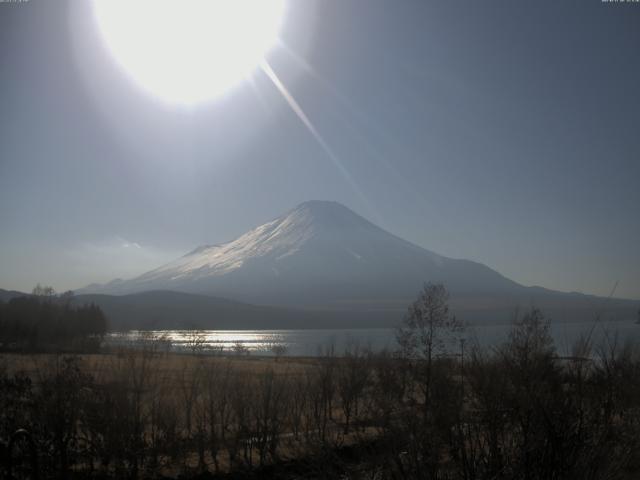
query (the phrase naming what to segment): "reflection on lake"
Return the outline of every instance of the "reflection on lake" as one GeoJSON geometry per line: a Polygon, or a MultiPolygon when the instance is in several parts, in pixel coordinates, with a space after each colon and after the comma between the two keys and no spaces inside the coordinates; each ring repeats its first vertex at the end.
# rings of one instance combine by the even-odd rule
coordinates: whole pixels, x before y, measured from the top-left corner
{"type": "MultiPolygon", "coordinates": [[[[395,329],[316,329],[294,330],[205,330],[198,331],[180,330],[168,330],[144,332],[134,331],[110,334],[106,340],[106,345],[135,345],[150,339],[164,339],[164,345],[175,352],[189,352],[195,345],[206,353],[249,353],[255,355],[274,355],[274,345],[284,347],[288,356],[315,356],[334,346],[336,355],[342,354],[348,346],[356,345],[376,351],[396,348],[395,329]]],[[[590,334],[596,345],[604,341],[613,342],[640,341],[640,325],[631,322],[602,321],[598,322],[562,323],[552,324],[551,332],[559,354],[566,355],[571,353],[571,347],[579,338],[590,334]]],[[[509,325],[468,326],[464,334],[468,343],[476,343],[485,348],[491,348],[499,345],[506,340],[510,327],[509,325]]]]}

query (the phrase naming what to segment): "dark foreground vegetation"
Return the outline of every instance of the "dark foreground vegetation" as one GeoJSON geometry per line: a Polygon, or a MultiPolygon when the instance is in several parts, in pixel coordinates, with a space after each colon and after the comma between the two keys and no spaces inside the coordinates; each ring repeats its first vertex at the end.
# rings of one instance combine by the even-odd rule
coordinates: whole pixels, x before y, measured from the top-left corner
{"type": "Polygon", "coordinates": [[[133,478],[187,477],[260,478],[475,479],[594,479],[637,478],[640,471],[640,357],[636,349],[613,338],[594,346],[587,337],[577,344],[571,357],[559,357],[550,338],[548,321],[535,309],[515,321],[507,343],[488,352],[455,339],[462,327],[448,312],[446,290],[430,284],[411,308],[398,334],[398,351],[375,353],[354,345],[337,357],[329,348],[322,357],[310,359],[228,357],[198,354],[180,355],[169,353],[161,340],[150,339],[136,348],[91,355],[7,355],[0,371],[0,435],[5,443],[18,428],[27,430],[4,455],[4,476],[11,457],[15,478],[27,478],[37,466],[41,478],[133,478]]]}
{"type": "Polygon", "coordinates": [[[0,350],[5,351],[30,352],[97,352],[107,331],[107,321],[101,309],[93,304],[76,306],[72,304],[73,296],[72,291],[57,296],[52,287],[42,287],[38,285],[30,295],[19,296],[11,299],[6,303],[0,301],[0,350]]]}

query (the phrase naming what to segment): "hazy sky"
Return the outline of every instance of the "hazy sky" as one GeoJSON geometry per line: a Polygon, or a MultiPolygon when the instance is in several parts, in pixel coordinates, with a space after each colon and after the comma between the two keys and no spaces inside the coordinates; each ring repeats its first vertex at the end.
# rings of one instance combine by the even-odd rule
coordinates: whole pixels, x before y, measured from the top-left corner
{"type": "Polygon", "coordinates": [[[220,99],[191,109],[171,107],[140,89],[114,61],[100,40],[87,1],[31,0],[25,3],[0,3],[0,288],[29,289],[39,281],[60,290],[138,274],[201,245],[227,241],[308,199],[336,199],[391,232],[446,256],[479,260],[522,284],[607,295],[618,280],[617,296],[640,299],[640,4],[602,3],[598,0],[562,1],[376,1],[291,1],[281,36],[282,42],[267,58],[336,155],[340,169],[302,124],[264,73],[259,71],[220,99]]]}

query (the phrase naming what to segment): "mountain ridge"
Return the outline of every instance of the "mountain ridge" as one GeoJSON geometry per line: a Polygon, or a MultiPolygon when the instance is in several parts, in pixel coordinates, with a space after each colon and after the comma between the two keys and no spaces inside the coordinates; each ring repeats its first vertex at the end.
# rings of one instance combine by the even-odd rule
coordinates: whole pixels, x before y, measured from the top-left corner
{"type": "Polygon", "coordinates": [[[500,312],[496,321],[505,321],[507,314],[525,306],[547,307],[564,318],[573,318],[576,312],[584,312],[603,301],[601,297],[553,291],[542,287],[525,287],[479,262],[446,257],[405,240],[381,228],[337,202],[315,200],[302,203],[280,216],[250,230],[231,241],[214,245],[202,245],[175,260],[132,279],[113,282],[94,289],[80,289],[77,293],[131,294],[152,290],[161,290],[220,297],[255,305],[340,312],[381,312],[397,319],[416,296],[424,283],[443,283],[451,294],[452,303],[474,318],[483,318],[489,311],[500,312]]]}

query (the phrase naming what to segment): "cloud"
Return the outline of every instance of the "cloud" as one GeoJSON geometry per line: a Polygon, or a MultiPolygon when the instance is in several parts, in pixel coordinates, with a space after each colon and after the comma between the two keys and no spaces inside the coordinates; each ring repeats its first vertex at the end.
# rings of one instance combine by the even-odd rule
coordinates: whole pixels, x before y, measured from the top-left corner
{"type": "Polygon", "coordinates": [[[65,255],[67,276],[71,277],[76,288],[92,283],[103,283],[118,278],[131,278],[169,262],[182,255],[185,252],[145,244],[119,235],[96,241],[78,243],[66,249],[65,255]]]}
{"type": "Polygon", "coordinates": [[[139,243],[135,242],[130,242],[123,238],[119,236],[118,235],[117,239],[120,243],[122,248],[133,248],[142,249],[142,247],[139,243]]]}

